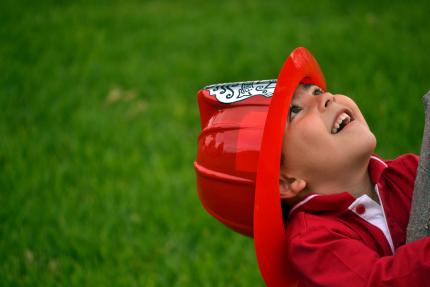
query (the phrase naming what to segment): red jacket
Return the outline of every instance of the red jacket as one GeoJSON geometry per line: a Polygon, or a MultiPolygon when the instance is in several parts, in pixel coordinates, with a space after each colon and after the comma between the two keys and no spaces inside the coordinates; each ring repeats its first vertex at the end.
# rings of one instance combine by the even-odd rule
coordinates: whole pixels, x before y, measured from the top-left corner
{"type": "Polygon", "coordinates": [[[383,161],[373,155],[370,161],[369,172],[380,200],[381,206],[367,196],[362,196],[356,199],[346,192],[333,195],[310,195],[294,207],[290,213],[287,231],[290,266],[298,276],[299,286],[346,286],[350,287],[361,286],[405,286],[409,287],[430,286],[430,236],[405,245],[407,224],[409,219],[412,195],[418,161],[418,156],[408,154],[391,161],[383,161]]]}

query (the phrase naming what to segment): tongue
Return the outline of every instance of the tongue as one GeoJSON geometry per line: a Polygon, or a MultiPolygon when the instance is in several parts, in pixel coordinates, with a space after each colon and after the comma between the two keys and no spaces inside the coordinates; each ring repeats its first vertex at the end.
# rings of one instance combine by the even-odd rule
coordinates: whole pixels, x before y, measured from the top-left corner
{"type": "Polygon", "coordinates": [[[342,131],[345,126],[347,125],[346,120],[342,121],[338,130],[338,132],[342,131]]]}

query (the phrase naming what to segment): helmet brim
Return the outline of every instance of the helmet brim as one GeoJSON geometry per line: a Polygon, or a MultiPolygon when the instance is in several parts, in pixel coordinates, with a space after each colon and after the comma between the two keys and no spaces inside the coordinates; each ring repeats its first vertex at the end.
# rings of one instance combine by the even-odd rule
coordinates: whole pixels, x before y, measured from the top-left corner
{"type": "Polygon", "coordinates": [[[295,286],[296,279],[288,267],[288,257],[285,228],[282,213],[279,186],[281,152],[286,124],[293,95],[299,83],[315,84],[325,90],[326,86],[323,74],[317,62],[307,49],[300,47],[294,50],[289,56],[281,69],[270,105],[264,129],[261,150],[259,157],[256,181],[254,213],[254,241],[259,268],[267,286],[295,286]]]}

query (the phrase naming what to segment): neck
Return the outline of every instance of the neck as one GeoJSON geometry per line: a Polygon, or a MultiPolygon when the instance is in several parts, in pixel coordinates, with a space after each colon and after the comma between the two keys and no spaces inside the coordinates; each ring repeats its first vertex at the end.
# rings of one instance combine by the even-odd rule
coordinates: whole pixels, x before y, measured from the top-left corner
{"type": "Polygon", "coordinates": [[[357,198],[363,195],[367,195],[377,202],[379,201],[377,196],[375,192],[374,191],[373,183],[371,181],[367,168],[366,169],[366,170],[355,178],[354,180],[352,177],[349,183],[344,185],[345,187],[344,191],[346,191],[356,198],[357,198]]]}
{"type": "Polygon", "coordinates": [[[320,194],[333,194],[337,193],[346,192],[350,193],[353,197],[357,198],[363,195],[367,195],[377,202],[379,202],[378,198],[376,194],[368,172],[368,165],[370,158],[369,158],[360,164],[353,167],[345,168],[339,173],[334,173],[337,175],[333,178],[329,177],[325,177],[319,182],[315,184],[309,186],[309,192],[312,192],[320,194]],[[339,176],[340,173],[343,176],[339,176]]]}

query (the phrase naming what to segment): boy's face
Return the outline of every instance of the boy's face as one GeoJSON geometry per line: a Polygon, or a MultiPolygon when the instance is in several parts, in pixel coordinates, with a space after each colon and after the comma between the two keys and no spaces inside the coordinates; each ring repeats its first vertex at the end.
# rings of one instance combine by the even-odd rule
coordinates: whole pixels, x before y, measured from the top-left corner
{"type": "Polygon", "coordinates": [[[376,140],[359,109],[353,100],[343,95],[336,95],[323,91],[315,85],[299,85],[295,93],[292,103],[284,137],[283,152],[285,162],[280,173],[286,173],[291,177],[304,179],[310,188],[324,181],[340,179],[350,169],[356,168],[354,163],[358,161],[362,162],[372,154],[376,144],[376,140]]]}

